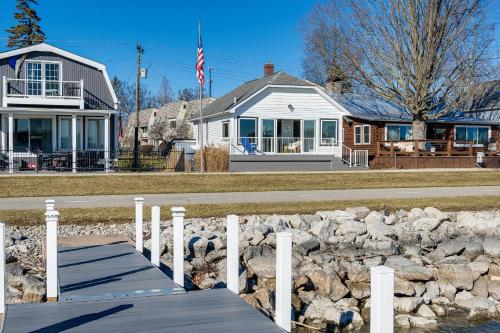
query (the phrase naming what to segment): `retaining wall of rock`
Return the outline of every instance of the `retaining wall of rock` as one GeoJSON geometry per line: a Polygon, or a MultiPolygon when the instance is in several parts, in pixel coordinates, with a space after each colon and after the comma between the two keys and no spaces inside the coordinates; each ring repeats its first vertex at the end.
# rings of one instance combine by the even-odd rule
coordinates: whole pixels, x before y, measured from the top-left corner
{"type": "MultiPolygon", "coordinates": [[[[396,325],[405,327],[435,325],[439,318],[451,312],[462,311],[470,318],[499,318],[500,311],[500,211],[445,213],[431,207],[388,214],[358,207],[340,211],[325,211],[310,215],[282,215],[241,217],[240,247],[242,271],[240,282],[241,297],[267,315],[272,317],[274,309],[276,232],[290,230],[293,234],[293,292],[292,300],[295,320],[316,327],[341,327],[345,329],[358,329],[368,320],[370,299],[369,268],[382,264],[396,269],[395,294],[396,325]]],[[[185,220],[185,272],[189,279],[187,288],[212,288],[224,286],[226,273],[225,218],[185,220]]],[[[8,228],[7,246],[7,301],[13,303],[43,301],[45,292],[43,260],[41,256],[41,240],[44,236],[44,227],[8,228]]],[[[134,224],[108,225],[100,224],[87,226],[60,226],[60,236],[113,234],[124,233],[133,238],[134,224]]],[[[166,265],[171,265],[172,226],[170,221],[162,221],[161,258],[166,265]]],[[[146,222],[145,233],[150,228],[146,222]]],[[[144,245],[149,248],[149,240],[144,245]]]]}

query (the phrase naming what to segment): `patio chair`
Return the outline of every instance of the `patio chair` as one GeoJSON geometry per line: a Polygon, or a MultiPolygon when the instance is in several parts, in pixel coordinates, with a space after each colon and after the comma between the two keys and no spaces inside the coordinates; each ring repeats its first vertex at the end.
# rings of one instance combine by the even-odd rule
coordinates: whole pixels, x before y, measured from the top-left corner
{"type": "Polygon", "coordinates": [[[256,147],[255,143],[251,143],[250,140],[251,139],[247,137],[241,139],[241,143],[244,149],[244,153],[245,152],[248,154],[255,154],[256,152],[256,147]]]}

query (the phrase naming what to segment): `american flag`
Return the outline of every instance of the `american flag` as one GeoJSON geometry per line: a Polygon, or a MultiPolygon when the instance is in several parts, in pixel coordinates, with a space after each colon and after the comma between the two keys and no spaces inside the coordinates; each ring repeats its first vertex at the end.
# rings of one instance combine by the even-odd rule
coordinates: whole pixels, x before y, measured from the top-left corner
{"type": "Polygon", "coordinates": [[[204,55],[202,43],[201,32],[199,34],[198,48],[197,53],[197,59],[196,68],[198,81],[201,86],[203,86],[205,81],[204,74],[204,68],[203,70],[204,62],[204,55]]]}

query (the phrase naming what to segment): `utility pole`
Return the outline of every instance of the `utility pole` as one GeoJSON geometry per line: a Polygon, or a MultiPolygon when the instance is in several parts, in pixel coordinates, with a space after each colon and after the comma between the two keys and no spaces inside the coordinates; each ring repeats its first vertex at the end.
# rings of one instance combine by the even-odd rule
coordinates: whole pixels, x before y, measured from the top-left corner
{"type": "Polygon", "coordinates": [[[136,81],[136,123],[134,137],[134,158],[133,169],[138,172],[140,167],[139,162],[139,130],[140,122],[139,124],[140,118],[139,114],[140,108],[140,92],[141,62],[141,55],[144,51],[140,44],[137,44],[137,58],[136,81]]]}
{"type": "Polygon", "coordinates": [[[213,97],[212,96],[212,81],[213,83],[212,76],[212,72],[213,68],[211,67],[209,67],[209,98],[213,97]]]}

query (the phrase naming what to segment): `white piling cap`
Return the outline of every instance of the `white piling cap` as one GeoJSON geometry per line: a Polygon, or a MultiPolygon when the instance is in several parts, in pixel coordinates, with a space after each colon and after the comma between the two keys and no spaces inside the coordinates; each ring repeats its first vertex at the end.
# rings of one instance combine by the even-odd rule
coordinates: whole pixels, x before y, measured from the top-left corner
{"type": "Polygon", "coordinates": [[[394,269],[386,266],[377,266],[371,268],[371,273],[380,274],[394,274],[394,269]]]}
{"type": "Polygon", "coordinates": [[[171,210],[172,213],[175,214],[184,214],[186,210],[185,209],[184,207],[172,207],[171,210]]]}
{"type": "Polygon", "coordinates": [[[292,233],[289,231],[282,231],[284,232],[279,232],[276,234],[278,238],[279,237],[292,237],[292,233]]]}
{"type": "Polygon", "coordinates": [[[57,210],[53,210],[51,211],[47,211],[45,214],[46,218],[51,219],[57,219],[60,214],[59,213],[57,210]]]}

